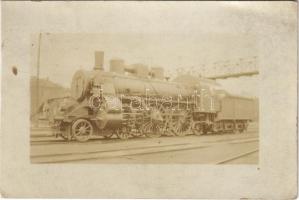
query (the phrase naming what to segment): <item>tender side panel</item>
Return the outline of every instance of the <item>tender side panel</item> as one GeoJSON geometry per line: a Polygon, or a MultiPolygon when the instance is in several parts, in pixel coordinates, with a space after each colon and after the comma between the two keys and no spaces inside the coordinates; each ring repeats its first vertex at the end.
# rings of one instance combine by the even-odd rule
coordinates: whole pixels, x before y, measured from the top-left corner
{"type": "Polygon", "coordinates": [[[221,108],[219,113],[218,114],[218,118],[219,120],[226,119],[234,119],[234,101],[231,99],[226,97],[224,98],[220,101],[221,103],[221,108]]]}
{"type": "Polygon", "coordinates": [[[254,119],[255,110],[254,101],[253,99],[242,98],[240,97],[236,97],[228,96],[230,97],[226,97],[221,100],[221,110],[218,114],[218,119],[221,120],[250,120],[254,119]]]}
{"type": "Polygon", "coordinates": [[[235,119],[244,119],[244,120],[248,119],[252,120],[254,117],[254,104],[253,100],[249,99],[234,98],[235,114],[235,119]]]}

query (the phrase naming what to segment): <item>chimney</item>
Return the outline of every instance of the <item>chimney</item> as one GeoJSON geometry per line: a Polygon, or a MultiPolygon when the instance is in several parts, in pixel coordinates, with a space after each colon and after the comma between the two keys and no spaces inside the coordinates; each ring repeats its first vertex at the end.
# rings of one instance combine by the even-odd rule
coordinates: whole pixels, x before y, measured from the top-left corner
{"type": "Polygon", "coordinates": [[[104,70],[103,66],[104,60],[104,52],[102,51],[95,51],[95,63],[94,70],[104,70]]]}

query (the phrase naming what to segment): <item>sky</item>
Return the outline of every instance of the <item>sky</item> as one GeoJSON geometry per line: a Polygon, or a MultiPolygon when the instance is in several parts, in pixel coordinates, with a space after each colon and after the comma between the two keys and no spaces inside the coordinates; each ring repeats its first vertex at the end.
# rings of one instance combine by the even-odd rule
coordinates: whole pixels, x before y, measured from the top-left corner
{"type": "MultiPolygon", "coordinates": [[[[238,61],[239,58],[250,58],[256,55],[256,44],[253,37],[246,36],[215,34],[199,34],[192,37],[174,33],[170,35],[152,34],[42,34],[41,38],[40,57],[40,77],[47,77],[52,80],[65,86],[69,85],[72,76],[76,70],[81,69],[91,70],[94,65],[94,52],[98,50],[104,51],[105,55],[105,70],[109,70],[109,59],[118,58],[124,59],[127,65],[138,63],[142,63],[151,66],[159,66],[164,68],[167,73],[174,76],[178,68],[189,70],[193,69],[199,74],[203,74],[203,70],[207,73],[214,75],[221,73],[239,70],[243,69],[227,69],[222,71],[212,68],[214,62],[221,62],[229,60],[233,62],[238,61]],[[206,65],[204,69],[202,65],[206,65]]],[[[36,75],[37,64],[38,44],[37,35],[33,35],[34,42],[32,42],[31,50],[32,54],[32,74],[36,75]]]]}

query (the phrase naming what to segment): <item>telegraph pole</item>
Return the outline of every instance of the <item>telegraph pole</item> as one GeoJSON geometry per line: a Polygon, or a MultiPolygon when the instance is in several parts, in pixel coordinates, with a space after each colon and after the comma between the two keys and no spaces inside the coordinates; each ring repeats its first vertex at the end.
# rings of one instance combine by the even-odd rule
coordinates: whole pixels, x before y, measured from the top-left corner
{"type": "MultiPolygon", "coordinates": [[[[39,104],[39,82],[40,66],[40,53],[41,43],[42,33],[39,33],[38,41],[38,45],[37,60],[37,67],[36,84],[36,108],[37,114],[38,112],[39,104]]],[[[39,124],[38,114],[37,115],[36,128],[37,126],[38,128],[39,124]]]]}

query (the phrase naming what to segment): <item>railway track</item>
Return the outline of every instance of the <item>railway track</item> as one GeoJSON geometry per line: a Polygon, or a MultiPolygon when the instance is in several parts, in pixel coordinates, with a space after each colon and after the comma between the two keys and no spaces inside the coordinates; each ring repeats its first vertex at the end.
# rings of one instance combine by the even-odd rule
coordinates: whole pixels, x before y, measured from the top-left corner
{"type": "MultiPolygon", "coordinates": [[[[30,144],[33,145],[44,145],[63,144],[73,144],[77,143],[77,144],[96,143],[102,144],[113,143],[121,143],[125,141],[140,140],[148,139],[146,136],[130,138],[129,140],[121,140],[115,137],[113,138],[109,138],[97,137],[93,138],[88,141],[84,143],[82,143],[75,141],[67,141],[59,137],[57,138],[53,136],[48,135],[46,136],[39,136],[31,137],[30,144]]],[[[228,141],[231,139],[218,139],[220,140],[216,140],[206,141],[209,142],[213,142],[228,141]]],[[[197,136],[195,137],[208,137],[218,135],[222,135],[220,134],[207,134],[209,135],[197,136]]],[[[242,134],[250,134],[254,131],[250,132],[247,132],[242,134]]],[[[225,134],[228,135],[234,135],[236,134],[230,133],[225,134]]],[[[193,136],[195,135],[188,135],[184,137],[188,137],[193,136]]],[[[161,136],[164,137],[170,137],[168,136],[161,136]]],[[[252,137],[253,139],[255,136],[252,137]]],[[[248,137],[248,138],[252,138],[250,137],[248,137]]]]}
{"type": "MultiPolygon", "coordinates": [[[[131,156],[136,156],[154,154],[165,153],[170,152],[191,150],[208,148],[217,145],[231,145],[245,143],[249,143],[258,142],[258,137],[250,137],[252,138],[238,139],[220,140],[212,142],[211,141],[207,142],[187,143],[180,143],[161,145],[158,144],[154,145],[135,147],[128,147],[115,149],[115,148],[109,150],[105,149],[101,150],[88,150],[84,151],[82,150],[78,151],[66,152],[61,152],[53,154],[50,153],[46,154],[35,154],[31,155],[31,163],[65,163],[75,161],[79,161],[99,159],[105,159],[122,157],[131,156]]],[[[226,164],[233,160],[237,159],[248,154],[246,151],[244,154],[233,156],[227,159],[222,160],[215,163],[217,164],[226,164]]],[[[86,144],[85,142],[80,144],[86,144]]]]}
{"type": "Polygon", "coordinates": [[[259,152],[259,149],[257,148],[253,150],[252,150],[239,154],[236,155],[225,159],[217,162],[214,164],[228,164],[230,163],[238,160],[251,155],[259,152]]]}

